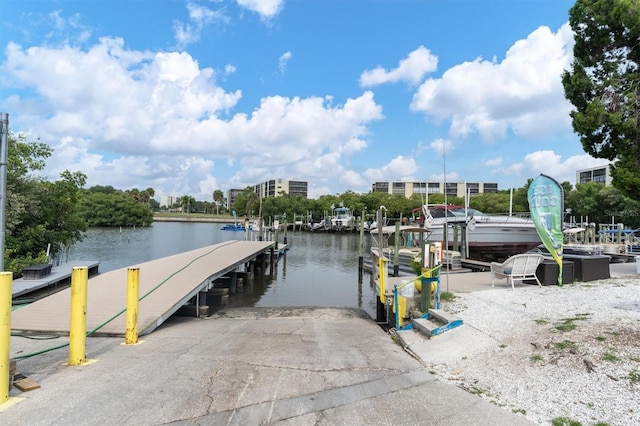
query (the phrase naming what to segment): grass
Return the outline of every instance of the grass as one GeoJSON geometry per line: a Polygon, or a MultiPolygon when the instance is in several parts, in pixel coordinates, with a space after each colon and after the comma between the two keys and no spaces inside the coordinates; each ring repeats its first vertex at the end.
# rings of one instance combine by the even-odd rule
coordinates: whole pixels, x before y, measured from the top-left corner
{"type": "Polygon", "coordinates": [[[581,425],[583,424],[578,421],[571,419],[567,417],[558,417],[553,419],[551,423],[552,425],[553,426],[583,426],[581,425]]]}
{"type": "Polygon", "coordinates": [[[535,354],[531,356],[530,359],[532,362],[540,362],[544,360],[544,357],[542,355],[538,354],[535,354]]]}
{"type": "Polygon", "coordinates": [[[607,339],[603,336],[596,336],[595,339],[596,340],[600,342],[603,342],[607,339]]]}
{"type": "Polygon", "coordinates": [[[634,383],[640,383],[640,371],[636,370],[632,370],[629,374],[628,376],[631,382],[634,383]]]}
{"type": "Polygon", "coordinates": [[[621,361],[621,358],[616,355],[615,356],[616,349],[613,347],[608,347],[607,350],[603,356],[603,360],[611,362],[617,362],[621,361]]]}
{"type": "Polygon", "coordinates": [[[526,415],[526,410],[524,409],[520,408],[518,409],[513,409],[512,412],[518,414],[526,415]]]}
{"type": "Polygon", "coordinates": [[[450,292],[442,292],[440,295],[440,297],[441,301],[450,302],[456,299],[457,296],[454,293],[450,292]]]}
{"type": "Polygon", "coordinates": [[[587,314],[578,314],[574,317],[561,319],[555,326],[557,330],[562,332],[566,332],[574,330],[578,327],[576,323],[578,321],[583,321],[589,319],[590,314],[586,313],[587,314]]]}
{"type": "Polygon", "coordinates": [[[563,350],[567,349],[571,350],[571,349],[575,350],[579,348],[578,347],[576,343],[571,341],[565,340],[561,342],[554,343],[554,347],[559,350],[563,350]]]}
{"type": "Polygon", "coordinates": [[[538,319],[534,320],[535,323],[539,325],[544,325],[549,323],[549,321],[545,319],[538,319]]]}

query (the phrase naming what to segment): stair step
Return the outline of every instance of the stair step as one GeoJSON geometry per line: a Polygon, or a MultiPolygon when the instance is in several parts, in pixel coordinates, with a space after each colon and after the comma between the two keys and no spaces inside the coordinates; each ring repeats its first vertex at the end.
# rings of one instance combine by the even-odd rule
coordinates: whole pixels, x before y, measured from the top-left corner
{"type": "Polygon", "coordinates": [[[458,318],[451,314],[441,309],[429,309],[428,311],[429,315],[435,318],[439,321],[445,324],[453,322],[457,320],[458,320],[458,318]]]}
{"type": "Polygon", "coordinates": [[[459,326],[463,324],[463,321],[446,312],[441,310],[434,309],[429,311],[427,316],[422,318],[416,318],[412,320],[413,328],[430,339],[459,326]]]}

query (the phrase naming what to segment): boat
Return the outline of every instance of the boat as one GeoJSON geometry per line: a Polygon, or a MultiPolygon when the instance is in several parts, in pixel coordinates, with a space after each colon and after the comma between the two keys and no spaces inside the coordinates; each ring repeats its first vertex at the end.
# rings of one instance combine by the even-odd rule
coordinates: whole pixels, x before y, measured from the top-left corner
{"type": "Polygon", "coordinates": [[[455,248],[453,242],[462,242],[466,236],[466,247],[461,247],[461,251],[467,252],[469,258],[474,258],[480,260],[501,260],[516,254],[527,252],[542,243],[532,219],[509,215],[498,215],[486,214],[478,210],[458,205],[423,205],[422,209],[424,216],[423,225],[431,231],[427,241],[444,241],[444,226],[447,225],[447,244],[449,249],[455,248]],[[455,228],[462,230],[459,238],[455,238],[454,233],[455,228]],[[459,228],[453,227],[459,224],[459,228]],[[461,234],[466,231],[466,235],[461,234]]]}
{"type": "Polygon", "coordinates": [[[588,255],[602,255],[604,251],[604,245],[592,243],[595,239],[592,229],[580,227],[571,227],[563,230],[564,241],[563,244],[563,254],[588,255]]]}
{"type": "MultiPolygon", "coordinates": [[[[383,256],[388,259],[390,268],[393,268],[394,275],[403,276],[411,276],[420,275],[416,269],[416,262],[420,263],[421,257],[421,240],[426,240],[425,235],[430,234],[429,230],[419,226],[411,225],[402,225],[397,227],[395,226],[384,226],[380,228],[371,229],[370,233],[372,240],[370,257],[364,260],[365,270],[371,270],[371,262],[378,257],[378,248],[382,247],[383,256]],[[396,246],[398,255],[396,260],[396,246]]],[[[442,263],[449,271],[458,271],[462,269],[460,252],[444,249],[442,263]]]]}
{"type": "Polygon", "coordinates": [[[335,232],[352,231],[356,230],[356,220],[352,213],[350,209],[346,207],[341,206],[339,207],[332,207],[332,215],[330,221],[330,230],[335,232]]]}
{"type": "Polygon", "coordinates": [[[244,231],[245,229],[244,225],[236,223],[232,224],[227,224],[222,226],[222,230],[231,231],[244,231]]]}
{"type": "Polygon", "coordinates": [[[238,223],[235,210],[234,212],[233,210],[232,213],[234,219],[234,223],[232,224],[227,224],[223,225],[221,229],[227,231],[244,231],[245,229],[244,224],[240,223],[238,223]]]}

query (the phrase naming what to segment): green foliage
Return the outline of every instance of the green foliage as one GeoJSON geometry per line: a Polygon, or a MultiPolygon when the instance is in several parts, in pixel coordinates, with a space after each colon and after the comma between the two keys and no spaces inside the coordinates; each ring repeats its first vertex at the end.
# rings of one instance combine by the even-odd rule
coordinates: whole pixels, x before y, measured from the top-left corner
{"type": "Polygon", "coordinates": [[[583,426],[581,425],[583,424],[578,421],[565,417],[559,417],[552,419],[552,426],[583,426]]]}
{"type": "Polygon", "coordinates": [[[92,188],[82,192],[78,209],[79,216],[83,218],[89,226],[94,227],[144,226],[150,225],[153,220],[153,214],[149,206],[148,202],[140,201],[131,196],[131,192],[117,191],[103,191],[100,186],[95,192],[92,188]]]}
{"type": "Polygon", "coordinates": [[[617,161],[610,167],[613,184],[624,195],[638,199],[640,192],[640,105],[639,96],[640,74],[639,70],[640,62],[640,2],[633,0],[577,0],[569,13],[569,22],[575,34],[574,59],[571,69],[563,74],[562,80],[566,98],[576,107],[571,113],[573,128],[580,137],[584,150],[594,157],[617,161]]]}
{"type": "Polygon", "coordinates": [[[52,151],[46,144],[28,142],[24,136],[10,134],[8,138],[7,196],[5,216],[5,269],[19,275],[23,268],[32,264],[47,262],[46,252],[49,250],[50,255],[56,255],[66,247],[81,239],[87,225],[77,213],[78,195],[87,178],[82,173],[65,171],[61,175],[59,180],[51,182],[32,176],[32,172],[42,170],[52,151]]]}

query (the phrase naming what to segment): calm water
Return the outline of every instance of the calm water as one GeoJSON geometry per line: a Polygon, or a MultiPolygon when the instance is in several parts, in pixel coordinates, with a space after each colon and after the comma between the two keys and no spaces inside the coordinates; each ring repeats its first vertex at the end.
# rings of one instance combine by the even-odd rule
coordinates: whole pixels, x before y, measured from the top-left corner
{"type": "MultiPolygon", "coordinates": [[[[359,280],[358,271],[359,234],[314,233],[288,230],[287,237],[290,251],[279,261],[272,277],[266,277],[263,283],[257,280],[252,294],[239,294],[230,298],[231,306],[279,307],[287,306],[300,307],[312,306],[319,307],[346,307],[362,309],[375,319],[375,299],[370,284],[370,277],[367,272],[359,280]]],[[[243,240],[244,232],[223,231],[220,224],[206,223],[156,222],[149,228],[89,229],[86,239],[77,244],[69,254],[68,260],[95,260],[100,262],[99,271],[105,272],[231,240],[243,240]]],[[[369,236],[365,235],[365,247],[368,251],[369,236]]],[[[279,235],[279,243],[283,242],[283,235],[279,235]]]]}

